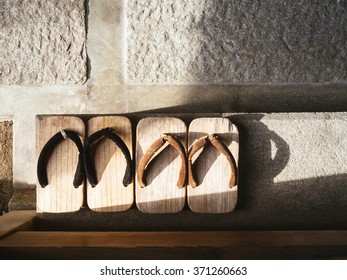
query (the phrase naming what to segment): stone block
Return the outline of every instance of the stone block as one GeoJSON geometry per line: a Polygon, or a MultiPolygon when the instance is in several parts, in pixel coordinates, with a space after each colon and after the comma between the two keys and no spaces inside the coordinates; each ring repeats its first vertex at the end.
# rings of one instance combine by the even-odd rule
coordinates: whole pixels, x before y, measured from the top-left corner
{"type": "Polygon", "coordinates": [[[17,189],[13,194],[9,203],[8,207],[9,211],[31,210],[36,210],[36,188],[34,187],[30,187],[32,188],[17,189]]]}
{"type": "Polygon", "coordinates": [[[134,83],[242,83],[324,83],[329,82],[338,83],[347,81],[347,1],[343,0],[333,1],[329,0],[315,1],[277,1],[265,0],[253,1],[231,0],[186,0],[180,1],[148,0],[129,0],[127,8],[127,83],[134,83]]]}
{"type": "Polygon", "coordinates": [[[13,178],[13,174],[12,170],[13,160],[12,154],[13,146],[13,134],[12,121],[0,121],[0,216],[4,211],[8,211],[8,203],[13,192],[13,183],[12,185],[13,178]]]}
{"type": "Polygon", "coordinates": [[[0,6],[0,84],[15,85],[48,84],[81,84],[86,81],[87,74],[85,42],[86,38],[84,0],[56,0],[52,1],[36,0],[1,0],[0,6]]]}

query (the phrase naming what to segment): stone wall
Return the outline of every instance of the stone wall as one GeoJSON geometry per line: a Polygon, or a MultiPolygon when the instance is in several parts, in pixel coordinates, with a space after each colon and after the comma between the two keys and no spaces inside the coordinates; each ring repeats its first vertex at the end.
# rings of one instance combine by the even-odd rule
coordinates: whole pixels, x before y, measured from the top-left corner
{"type": "Polygon", "coordinates": [[[38,0],[1,0],[0,6],[0,84],[17,85],[50,84],[80,84],[85,82],[87,74],[85,42],[86,40],[84,0],[56,0],[52,1],[38,0]]]}
{"type": "Polygon", "coordinates": [[[347,6],[346,1],[280,1],[202,0],[166,1],[129,0],[127,10],[128,29],[127,71],[127,81],[131,83],[310,83],[347,82],[347,6]]]}
{"type": "Polygon", "coordinates": [[[13,192],[12,179],[13,179],[12,168],[13,160],[12,162],[13,138],[12,121],[3,121],[2,122],[0,118],[0,216],[3,212],[8,210],[8,203],[13,192]]]}

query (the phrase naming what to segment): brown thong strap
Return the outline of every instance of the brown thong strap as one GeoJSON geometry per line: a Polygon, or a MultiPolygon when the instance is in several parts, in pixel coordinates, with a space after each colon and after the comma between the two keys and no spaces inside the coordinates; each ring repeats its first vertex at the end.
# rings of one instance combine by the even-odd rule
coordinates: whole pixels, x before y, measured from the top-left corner
{"type": "Polygon", "coordinates": [[[226,156],[231,168],[231,174],[229,182],[229,186],[230,188],[234,187],[237,183],[237,166],[234,157],[226,145],[221,141],[217,135],[212,134],[208,136],[204,136],[198,139],[193,143],[188,152],[188,182],[190,186],[195,187],[198,185],[193,173],[192,166],[192,159],[195,153],[204,147],[209,143],[213,145],[216,149],[226,156]]]}
{"type": "Polygon", "coordinates": [[[179,154],[181,158],[181,164],[179,176],[177,184],[178,188],[183,188],[185,185],[187,173],[187,165],[186,161],[185,150],[183,146],[180,141],[171,136],[167,134],[163,134],[161,137],[152,144],[140,160],[137,171],[137,179],[141,187],[145,187],[144,178],[144,173],[147,166],[149,162],[154,155],[166,142],[174,148],[179,154]]]}

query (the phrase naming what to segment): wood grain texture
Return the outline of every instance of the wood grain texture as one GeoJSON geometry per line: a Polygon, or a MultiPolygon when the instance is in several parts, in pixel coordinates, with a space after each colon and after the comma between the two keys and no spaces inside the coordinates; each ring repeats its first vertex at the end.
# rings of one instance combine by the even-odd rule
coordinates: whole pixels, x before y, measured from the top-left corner
{"type": "MultiPolygon", "coordinates": [[[[144,177],[146,186],[142,189],[137,181],[136,187],[136,203],[139,210],[148,213],[175,213],[181,211],[185,205],[186,193],[186,187],[179,189],[177,186],[181,164],[181,160],[177,151],[171,146],[165,145],[149,163],[147,166],[144,177]]],[[[136,158],[136,168],[143,155],[151,145],[165,133],[169,134],[177,138],[182,144],[186,151],[187,133],[187,129],[185,123],[181,120],[177,118],[167,117],[151,117],[140,120],[137,127],[136,158]]]]}
{"type": "Polygon", "coordinates": [[[312,246],[347,246],[347,231],[341,231],[324,230],[320,231],[220,231],[168,232],[78,232],[56,231],[29,231],[17,232],[6,238],[0,241],[0,247],[34,247],[38,248],[67,247],[82,247],[86,248],[90,247],[95,248],[99,247],[110,248],[127,248],[150,247],[207,247],[214,248],[237,247],[271,247],[312,246]]]}
{"type": "Polygon", "coordinates": [[[5,237],[11,234],[16,231],[21,230],[27,229],[32,227],[32,223],[36,213],[34,210],[24,210],[20,211],[16,211],[7,213],[5,215],[1,216],[0,217],[0,239],[5,237]]]}
{"type": "MultiPolygon", "coordinates": [[[[237,193],[238,187],[237,185],[232,188],[229,187],[229,182],[231,171],[230,166],[225,156],[209,143],[204,149],[196,154],[192,159],[193,167],[193,171],[198,184],[195,188],[188,186],[187,192],[188,200],[188,204],[192,211],[199,213],[225,213],[233,211],[237,202],[237,193]]],[[[189,126],[188,143],[189,148],[197,139],[203,136],[214,134],[218,135],[220,140],[227,146],[234,156],[236,163],[238,166],[239,148],[239,134],[237,128],[227,118],[199,118],[193,120],[189,126]]]]}
{"type": "MultiPolygon", "coordinates": [[[[134,201],[134,184],[133,182],[126,187],[124,187],[122,182],[126,168],[126,161],[124,156],[121,151],[114,142],[106,138],[102,138],[94,143],[91,150],[98,183],[94,188],[87,181],[87,201],[88,205],[93,211],[104,212],[115,212],[124,211],[130,208],[134,201]]],[[[133,157],[132,140],[132,127],[129,119],[121,116],[100,116],[89,119],[87,127],[88,136],[104,128],[108,127],[123,140],[129,150],[131,157],[133,157]]]]}
{"type": "MultiPolygon", "coordinates": [[[[44,189],[37,182],[37,212],[45,212],[58,213],[78,211],[82,207],[83,201],[83,192],[84,184],[82,184],[76,189],[73,185],[73,181],[78,161],[78,150],[76,146],[72,141],[68,139],[60,142],[53,151],[47,163],[47,168],[48,184],[44,189]]],[[[56,133],[64,129],[74,131],[80,136],[82,143],[84,142],[85,128],[83,121],[77,117],[65,116],[38,116],[36,120],[37,129],[36,141],[37,160],[41,150],[47,141],[56,133]]]]}

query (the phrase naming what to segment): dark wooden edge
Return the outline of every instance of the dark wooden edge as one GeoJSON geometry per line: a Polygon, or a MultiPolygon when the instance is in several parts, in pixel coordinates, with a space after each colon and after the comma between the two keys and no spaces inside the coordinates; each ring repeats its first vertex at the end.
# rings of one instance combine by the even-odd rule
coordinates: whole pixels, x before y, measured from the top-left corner
{"type": "Polygon", "coordinates": [[[347,230],[275,231],[198,231],[124,232],[78,231],[34,231],[33,222],[36,215],[35,211],[16,211],[0,217],[0,254],[3,259],[100,259],[241,259],[347,259],[347,230]]]}
{"type": "Polygon", "coordinates": [[[17,231],[24,230],[28,230],[33,229],[33,221],[37,213],[33,210],[23,210],[21,211],[16,211],[10,212],[2,216],[0,216],[0,240],[8,236],[17,231]]]}
{"type": "Polygon", "coordinates": [[[213,248],[236,247],[276,247],[313,246],[347,246],[347,231],[209,231],[149,232],[106,232],[90,231],[86,232],[74,231],[18,231],[0,241],[0,247],[26,247],[47,248],[58,247],[113,248],[165,247],[208,247],[213,248]]]}

